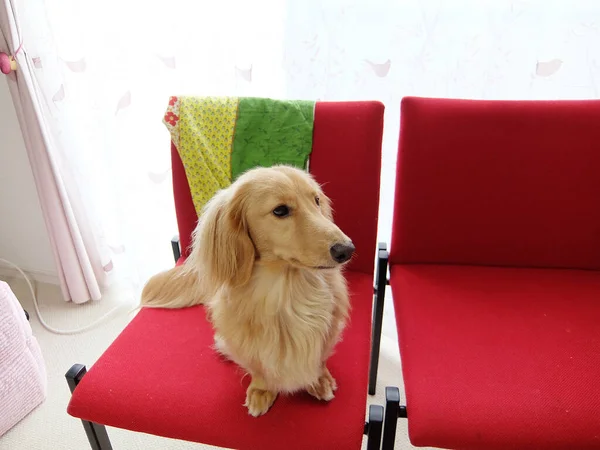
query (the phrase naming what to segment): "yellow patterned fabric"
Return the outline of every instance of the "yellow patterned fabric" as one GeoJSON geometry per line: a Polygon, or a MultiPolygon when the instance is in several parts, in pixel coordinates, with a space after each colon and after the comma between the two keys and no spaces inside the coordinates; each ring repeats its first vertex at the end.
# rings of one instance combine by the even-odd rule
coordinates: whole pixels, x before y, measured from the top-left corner
{"type": "Polygon", "coordinates": [[[217,191],[231,185],[231,154],[238,107],[238,97],[182,97],[171,97],[168,109],[163,121],[169,130],[184,166],[195,209],[199,217],[203,207],[214,195],[217,191]]]}

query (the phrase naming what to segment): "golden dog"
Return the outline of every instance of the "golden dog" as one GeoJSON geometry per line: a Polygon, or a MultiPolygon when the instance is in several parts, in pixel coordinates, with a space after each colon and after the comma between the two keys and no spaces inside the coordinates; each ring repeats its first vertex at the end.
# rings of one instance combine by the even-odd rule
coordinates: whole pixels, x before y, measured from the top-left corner
{"type": "Polygon", "coordinates": [[[330,202],[313,178],[301,170],[286,166],[275,166],[270,168],[256,168],[245,173],[226,189],[219,191],[205,207],[194,232],[191,254],[183,265],[156,275],[149,280],[142,293],[142,306],[176,308],[205,304],[215,332],[216,349],[250,373],[251,381],[247,390],[245,405],[252,416],[259,416],[267,412],[279,393],[291,393],[304,389],[318,399],[328,401],[334,397],[336,383],[325,364],[341,334],[349,314],[349,298],[341,267],[351,258],[354,248],[352,242],[333,222],[330,202]]]}

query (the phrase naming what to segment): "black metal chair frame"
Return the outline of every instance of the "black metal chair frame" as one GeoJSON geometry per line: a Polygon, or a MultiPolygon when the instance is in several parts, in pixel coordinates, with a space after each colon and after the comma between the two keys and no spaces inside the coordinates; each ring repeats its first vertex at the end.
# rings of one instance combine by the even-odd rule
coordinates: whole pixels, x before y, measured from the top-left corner
{"type": "MultiPolygon", "coordinates": [[[[367,450],[393,449],[395,437],[397,417],[406,417],[406,408],[399,405],[399,393],[398,388],[386,387],[386,407],[379,405],[370,405],[367,420],[362,433],[367,435],[367,450]]],[[[376,386],[383,316],[383,310],[385,295],[385,288],[389,283],[387,275],[389,257],[385,243],[378,243],[378,254],[375,277],[371,353],[370,361],[368,393],[373,396],[376,391],[376,386]]],[[[105,425],[83,420],[82,423],[92,450],[113,450],[105,425]]],[[[71,393],[73,393],[87,371],[86,366],[81,364],[74,364],[67,372],[65,376],[71,393]]],[[[181,251],[179,237],[175,236],[171,241],[175,263],[181,258],[181,251]]]]}
{"type": "MultiPolygon", "coordinates": [[[[373,329],[371,355],[369,379],[369,394],[373,396],[376,392],[376,388],[381,336],[385,298],[385,290],[389,283],[388,274],[389,254],[386,243],[380,242],[378,245],[375,292],[373,312],[373,329]]],[[[398,418],[407,418],[407,409],[405,405],[401,405],[400,400],[400,392],[398,388],[393,386],[387,386],[385,390],[384,426],[381,446],[381,450],[394,450],[396,431],[398,418]]]]}

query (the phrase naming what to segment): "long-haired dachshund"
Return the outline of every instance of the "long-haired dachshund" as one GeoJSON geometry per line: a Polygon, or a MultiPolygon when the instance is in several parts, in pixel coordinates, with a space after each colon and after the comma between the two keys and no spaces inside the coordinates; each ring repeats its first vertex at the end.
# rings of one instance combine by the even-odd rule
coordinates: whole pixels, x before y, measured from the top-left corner
{"type": "Polygon", "coordinates": [[[304,171],[286,166],[275,166],[270,168],[257,168],[244,173],[228,188],[218,192],[205,207],[194,232],[192,250],[184,264],[152,277],[145,286],[142,296],[142,306],[178,308],[204,304],[215,331],[216,349],[246,370],[251,376],[245,403],[251,416],[259,416],[267,412],[279,394],[305,390],[318,399],[326,401],[333,399],[337,385],[327,367],[326,363],[340,337],[349,314],[349,297],[341,268],[352,256],[354,247],[350,239],[333,223],[331,203],[314,179],[304,171]]]}

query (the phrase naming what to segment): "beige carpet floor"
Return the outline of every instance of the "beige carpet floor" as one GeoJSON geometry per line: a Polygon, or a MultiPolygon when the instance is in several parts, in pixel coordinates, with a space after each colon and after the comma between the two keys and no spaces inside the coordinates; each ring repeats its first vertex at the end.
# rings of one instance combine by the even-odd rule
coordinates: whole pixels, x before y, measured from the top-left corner
{"type": "MultiPolygon", "coordinates": [[[[67,415],[66,408],[70,395],[64,376],[69,367],[76,362],[91,365],[133,317],[129,312],[134,304],[133,298],[125,292],[114,292],[101,301],[82,305],[63,302],[58,286],[37,283],[37,295],[41,313],[47,323],[55,328],[70,329],[85,326],[115,307],[121,306],[110,318],[91,330],[78,335],[59,335],[51,333],[42,327],[34,310],[30,293],[24,281],[16,277],[6,280],[30,315],[33,332],[41,346],[48,372],[48,394],[45,402],[0,439],[0,450],[85,450],[90,448],[80,421],[67,415]]],[[[399,354],[395,340],[396,336],[392,305],[389,301],[386,306],[379,371],[377,395],[369,398],[369,403],[383,404],[383,392],[386,385],[402,386],[399,354]]],[[[196,444],[117,429],[109,427],[108,431],[115,450],[193,450],[216,448],[206,445],[196,444]]],[[[413,449],[408,440],[406,420],[399,420],[395,449],[413,449]]]]}

